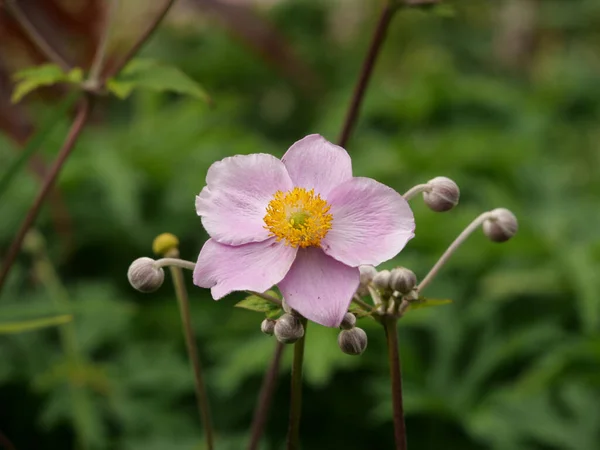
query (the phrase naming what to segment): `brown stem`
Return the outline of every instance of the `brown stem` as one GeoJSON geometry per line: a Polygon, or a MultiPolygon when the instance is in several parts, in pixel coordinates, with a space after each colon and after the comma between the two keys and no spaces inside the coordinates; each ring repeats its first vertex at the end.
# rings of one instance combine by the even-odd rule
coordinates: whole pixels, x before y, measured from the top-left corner
{"type": "Polygon", "coordinates": [[[155,31],[166,15],[176,0],[167,0],[163,7],[150,25],[140,37],[137,41],[121,60],[107,70],[103,78],[105,80],[110,78],[116,75],[124,68],[126,64],[132,60],[155,31]]]}
{"type": "Polygon", "coordinates": [[[90,100],[86,97],[84,97],[78,107],[77,113],[69,131],[66,139],[56,158],[44,179],[41,187],[35,199],[19,229],[5,257],[0,275],[0,292],[4,285],[9,272],[21,248],[25,236],[37,217],[44,202],[55,182],[64,164],[70,155],[81,132],[89,117],[91,107],[90,100]]]}
{"type": "MultiPolygon", "coordinates": [[[[214,450],[214,435],[210,407],[208,400],[206,386],[204,380],[202,368],[191,322],[191,316],[189,304],[189,299],[181,267],[171,266],[170,269],[179,307],[188,357],[192,366],[194,377],[194,383],[197,405],[202,423],[203,424],[207,450],[214,450]]],[[[179,258],[179,251],[173,248],[166,256],[175,258],[179,258]]]]}
{"type": "Polygon", "coordinates": [[[365,92],[372,74],[377,57],[380,51],[393,15],[397,8],[388,1],[382,10],[367,54],[364,60],[358,82],[357,82],[338,142],[341,147],[345,147],[356,123],[365,92]]]}
{"type": "Polygon", "coordinates": [[[256,450],[260,442],[264,429],[275,389],[280,366],[281,359],[285,348],[285,344],[277,342],[271,363],[264,377],[256,407],[254,413],[251,429],[251,438],[248,446],[248,450],[256,450]]]}
{"type": "Polygon", "coordinates": [[[5,450],[16,450],[16,448],[6,435],[4,435],[0,430],[0,446],[5,450]]]}
{"type": "Polygon", "coordinates": [[[397,318],[393,316],[385,316],[382,321],[385,329],[387,343],[391,382],[391,392],[393,404],[393,418],[394,426],[395,450],[407,450],[406,431],[404,418],[402,390],[401,365],[399,355],[399,351],[397,331],[396,327],[397,323],[397,318]]]}
{"type": "Polygon", "coordinates": [[[69,71],[71,69],[71,65],[59,54],[39,32],[19,7],[17,4],[16,0],[6,0],[5,4],[7,9],[12,15],[15,20],[21,27],[28,37],[40,51],[49,61],[53,62],[59,66],[65,71],[69,71]]]}

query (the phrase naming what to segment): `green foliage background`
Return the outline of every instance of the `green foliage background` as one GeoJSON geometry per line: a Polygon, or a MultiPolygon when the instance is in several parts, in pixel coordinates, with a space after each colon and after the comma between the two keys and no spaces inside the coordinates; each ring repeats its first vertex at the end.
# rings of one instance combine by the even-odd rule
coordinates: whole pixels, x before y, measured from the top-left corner
{"type": "MultiPolygon", "coordinates": [[[[458,208],[442,215],[429,211],[419,199],[413,202],[417,223],[416,236],[401,255],[384,266],[406,265],[422,277],[456,235],[480,212],[501,206],[514,210],[520,221],[519,235],[504,245],[489,243],[479,231],[464,245],[426,293],[432,297],[455,299],[452,305],[414,311],[399,324],[410,449],[589,450],[600,448],[600,232],[600,126],[600,3],[594,0],[473,2],[458,0],[435,12],[402,12],[396,18],[373,77],[358,126],[349,145],[356,175],[374,177],[402,192],[439,174],[453,178],[463,190],[458,208]],[[501,19],[511,5],[534,6],[533,42],[518,65],[503,59],[505,23],[501,19]]],[[[19,449],[73,449],[78,435],[90,450],[186,450],[203,449],[175,299],[168,281],[155,295],[139,295],[127,284],[126,269],[134,258],[151,255],[151,241],[165,230],[180,236],[183,258],[194,260],[207,237],[194,211],[194,197],[203,186],[207,169],[213,161],[234,154],[266,152],[281,156],[294,141],[312,132],[336,140],[376,16],[379,2],[284,1],[263,12],[316,75],[316,85],[300,87],[213,22],[201,27],[166,23],[143,54],[176,66],[203,84],[217,105],[210,109],[196,99],[143,91],[122,102],[114,98],[99,105],[94,122],[84,133],[59,182],[73,222],[72,252],[65,252],[64,239],[58,236],[46,211],[38,223],[62,286],[40,269],[39,257],[23,254],[0,300],[0,320],[23,318],[68,301],[74,315],[74,344],[85,369],[74,370],[56,328],[0,337],[0,428],[19,449]]],[[[362,357],[345,356],[337,348],[336,331],[311,324],[308,331],[302,440],[304,449],[392,449],[391,407],[383,330],[364,318],[359,323],[369,334],[369,348],[362,357]]],[[[259,332],[260,315],[232,307],[240,295],[214,303],[206,291],[194,287],[188,275],[194,325],[206,367],[220,450],[244,448],[260,380],[276,343],[259,332]]],[[[0,246],[7,246],[38,188],[35,179],[23,172],[0,204],[0,246]]],[[[263,449],[282,449],[286,431],[290,356],[287,351],[263,449]]],[[[0,166],[16,157],[12,142],[0,136],[0,166]]],[[[67,131],[67,119],[45,148],[48,157],[55,152],[67,131]]],[[[40,119],[53,106],[37,104],[40,119]]]]}

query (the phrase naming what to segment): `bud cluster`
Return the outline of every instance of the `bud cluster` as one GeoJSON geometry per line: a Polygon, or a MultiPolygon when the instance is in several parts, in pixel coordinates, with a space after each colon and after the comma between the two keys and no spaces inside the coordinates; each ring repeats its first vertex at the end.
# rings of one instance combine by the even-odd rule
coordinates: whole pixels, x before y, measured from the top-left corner
{"type": "Polygon", "coordinates": [[[355,327],[356,321],[355,315],[351,313],[346,313],[340,326],[342,330],[338,336],[338,345],[343,352],[350,355],[359,355],[363,353],[367,347],[368,341],[366,333],[362,328],[355,327]]]}
{"type": "Polygon", "coordinates": [[[285,344],[289,344],[294,343],[304,336],[304,328],[299,316],[293,312],[286,312],[276,320],[267,318],[261,323],[261,330],[264,334],[271,335],[275,335],[278,341],[285,344]]]}

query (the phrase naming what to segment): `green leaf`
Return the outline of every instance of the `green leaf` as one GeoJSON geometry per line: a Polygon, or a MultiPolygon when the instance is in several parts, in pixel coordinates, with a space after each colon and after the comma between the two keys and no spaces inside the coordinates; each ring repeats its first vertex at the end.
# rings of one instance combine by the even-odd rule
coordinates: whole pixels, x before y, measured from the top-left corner
{"type": "Polygon", "coordinates": [[[61,325],[70,322],[72,319],[72,315],[61,315],[59,316],[51,317],[31,320],[18,322],[0,323],[0,334],[12,334],[36,330],[53,326],[61,325]]]}
{"type": "Polygon", "coordinates": [[[200,85],[176,67],[165,65],[150,59],[133,59],[123,70],[117,77],[107,80],[106,86],[109,91],[119,98],[123,99],[128,97],[134,89],[139,88],[162,92],[168,91],[191,96],[200,100],[210,103],[211,99],[201,85],[200,85]]]}
{"type": "Polygon", "coordinates": [[[420,297],[415,301],[411,302],[410,306],[408,309],[408,311],[416,309],[431,307],[444,305],[454,302],[449,299],[429,299],[422,296],[418,296],[420,297]]]}
{"type": "Polygon", "coordinates": [[[54,64],[45,64],[38,66],[30,67],[22,70],[14,74],[13,78],[17,82],[11,97],[12,103],[18,103],[24,96],[37,89],[44,86],[48,86],[60,83],[80,84],[83,80],[83,72],[81,68],[75,68],[68,72],[64,72],[60,67],[54,64]]]}
{"type": "MultiPolygon", "coordinates": [[[[250,295],[243,300],[237,303],[234,307],[237,307],[259,312],[265,313],[268,318],[273,318],[278,316],[281,312],[281,308],[275,304],[269,301],[255,295],[250,295]]],[[[267,291],[265,294],[275,297],[277,297],[277,293],[274,291],[267,291]]]]}
{"type": "Polygon", "coordinates": [[[359,305],[353,302],[354,303],[351,303],[349,308],[348,311],[354,314],[359,318],[366,317],[372,317],[372,313],[376,311],[369,312],[359,305]]]}
{"type": "Polygon", "coordinates": [[[79,93],[72,93],[45,119],[39,129],[28,141],[26,146],[0,177],[0,199],[6,191],[12,180],[17,174],[22,167],[40,147],[45,140],[50,136],[60,121],[79,96],[79,93]]]}

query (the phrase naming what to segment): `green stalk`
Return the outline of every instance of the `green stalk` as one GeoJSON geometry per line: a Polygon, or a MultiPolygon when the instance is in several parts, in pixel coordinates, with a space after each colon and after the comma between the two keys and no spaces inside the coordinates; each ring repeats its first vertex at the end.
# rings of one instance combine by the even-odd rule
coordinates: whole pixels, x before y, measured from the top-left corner
{"type": "Polygon", "coordinates": [[[287,443],[287,450],[300,450],[300,444],[299,434],[302,404],[302,374],[307,324],[306,318],[300,318],[304,331],[304,336],[294,344],[294,353],[292,369],[291,387],[290,408],[287,443]]]}

